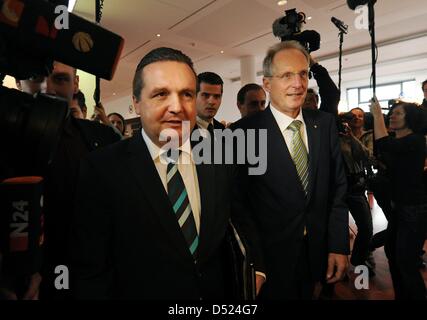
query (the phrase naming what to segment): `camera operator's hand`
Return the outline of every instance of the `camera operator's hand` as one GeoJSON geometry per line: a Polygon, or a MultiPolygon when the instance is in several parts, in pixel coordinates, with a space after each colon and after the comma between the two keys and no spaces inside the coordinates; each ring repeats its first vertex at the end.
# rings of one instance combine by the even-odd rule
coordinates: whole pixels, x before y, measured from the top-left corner
{"type": "Polygon", "coordinates": [[[375,97],[370,100],[371,104],[370,105],[370,111],[374,117],[383,117],[380,104],[379,103],[376,97],[375,97]]]}
{"type": "Polygon", "coordinates": [[[36,273],[31,276],[29,285],[28,289],[24,295],[23,298],[23,300],[38,300],[39,298],[39,290],[42,279],[40,273],[36,273]]]}
{"type": "Polygon", "coordinates": [[[381,107],[375,96],[372,100],[371,98],[370,112],[372,113],[374,122],[374,136],[375,140],[378,140],[384,137],[388,136],[388,134],[384,119],[382,112],[381,107]]]}
{"type": "MultiPolygon", "coordinates": [[[[38,300],[39,298],[39,290],[42,279],[40,273],[35,273],[30,277],[28,287],[25,293],[22,298],[22,300],[38,300]]],[[[12,290],[8,288],[3,287],[1,288],[0,289],[0,301],[1,299],[10,300],[18,300],[17,294],[12,290]]]]}
{"type": "Polygon", "coordinates": [[[3,300],[18,300],[16,294],[12,291],[6,288],[0,287],[0,301],[3,300]]]}
{"type": "Polygon", "coordinates": [[[348,123],[347,122],[343,122],[342,124],[344,128],[344,132],[340,132],[340,133],[342,136],[350,138],[350,137],[354,135],[353,134],[351,129],[348,123]]]}
{"type": "Polygon", "coordinates": [[[71,114],[74,118],[81,119],[85,118],[84,117],[83,113],[80,108],[79,106],[73,105],[75,106],[70,106],[71,114]]]}
{"type": "Polygon", "coordinates": [[[98,118],[103,124],[108,125],[110,124],[110,122],[107,116],[104,108],[102,104],[103,103],[100,103],[94,107],[94,114],[97,116],[94,118],[98,118]]]}

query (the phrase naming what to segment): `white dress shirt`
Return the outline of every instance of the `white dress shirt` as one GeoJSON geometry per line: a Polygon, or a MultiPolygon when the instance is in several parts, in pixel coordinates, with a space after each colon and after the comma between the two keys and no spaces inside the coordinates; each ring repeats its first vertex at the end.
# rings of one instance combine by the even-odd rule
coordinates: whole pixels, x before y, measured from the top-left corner
{"type": "Polygon", "coordinates": [[[206,138],[208,135],[208,125],[212,123],[213,129],[214,127],[213,119],[209,122],[203,119],[198,116],[196,118],[197,125],[201,128],[206,130],[200,130],[200,135],[204,138],[206,138]]]}
{"type": "MultiPolygon", "coordinates": [[[[200,222],[201,204],[197,172],[191,151],[190,139],[187,139],[185,143],[178,149],[181,151],[178,163],[178,170],[182,177],[187,193],[193,214],[198,235],[200,230],[200,222]]],[[[147,146],[161,180],[166,192],[167,192],[167,164],[163,161],[161,161],[161,157],[166,151],[155,145],[145,132],[144,129],[141,129],[142,136],[147,146]]]]}
{"type": "Polygon", "coordinates": [[[294,120],[298,120],[302,122],[300,129],[301,136],[305,146],[308,154],[309,152],[307,133],[306,127],[302,113],[301,109],[298,116],[294,119],[283,113],[277,109],[270,103],[271,111],[278,125],[283,136],[289,151],[292,156],[292,140],[293,132],[288,127],[294,120]]]}
{"type": "Polygon", "coordinates": [[[198,116],[196,118],[197,125],[202,128],[207,130],[209,124],[213,124],[211,125],[214,126],[214,123],[212,118],[210,122],[209,122],[203,119],[198,116]]]}

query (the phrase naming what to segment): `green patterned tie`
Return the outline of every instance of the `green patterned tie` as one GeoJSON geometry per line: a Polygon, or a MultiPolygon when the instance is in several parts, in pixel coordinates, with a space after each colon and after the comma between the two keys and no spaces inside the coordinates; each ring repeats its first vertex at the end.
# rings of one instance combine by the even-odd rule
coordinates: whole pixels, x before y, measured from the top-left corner
{"type": "Polygon", "coordinates": [[[308,157],[307,150],[301,136],[301,132],[300,130],[302,122],[298,120],[294,120],[288,127],[293,133],[292,137],[291,154],[294,163],[296,167],[299,178],[306,194],[307,194],[308,190],[308,157]]]}
{"type": "Polygon", "coordinates": [[[178,164],[176,163],[170,162],[167,167],[167,182],[168,196],[170,200],[177,219],[182,231],[190,252],[195,260],[197,260],[197,252],[199,241],[198,235],[192,210],[183,179],[178,170],[178,164]]]}

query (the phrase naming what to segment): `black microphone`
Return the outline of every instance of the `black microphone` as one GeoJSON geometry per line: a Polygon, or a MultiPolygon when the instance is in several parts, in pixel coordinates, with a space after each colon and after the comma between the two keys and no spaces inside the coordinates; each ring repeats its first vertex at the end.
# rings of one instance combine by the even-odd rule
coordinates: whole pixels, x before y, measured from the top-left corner
{"type": "MultiPolygon", "coordinates": [[[[112,79],[119,60],[124,43],[123,38],[116,34],[72,13],[62,13],[68,17],[68,30],[61,25],[57,26],[59,14],[55,12],[55,6],[47,1],[39,0],[30,0],[12,1],[0,0],[0,36],[8,45],[9,55],[16,56],[18,52],[23,56],[37,60],[43,60],[47,58],[58,61],[108,80],[112,79]]],[[[2,70],[3,73],[14,75],[15,70],[9,66],[10,70],[5,66],[6,70],[2,70]]]]}
{"type": "Polygon", "coordinates": [[[342,21],[334,17],[332,17],[331,20],[338,29],[344,33],[348,34],[347,33],[348,29],[348,25],[347,25],[342,21]]]}
{"type": "Polygon", "coordinates": [[[29,177],[19,177],[7,179],[0,183],[0,251],[3,257],[0,273],[4,277],[15,292],[21,297],[25,292],[28,287],[28,283],[30,276],[40,271],[42,263],[42,249],[44,240],[43,223],[43,202],[42,198],[43,188],[43,178],[39,177],[29,177]]]}
{"type": "Polygon", "coordinates": [[[358,6],[362,6],[367,4],[367,3],[371,1],[372,0],[347,0],[347,3],[349,7],[351,10],[355,10],[358,6]]]}

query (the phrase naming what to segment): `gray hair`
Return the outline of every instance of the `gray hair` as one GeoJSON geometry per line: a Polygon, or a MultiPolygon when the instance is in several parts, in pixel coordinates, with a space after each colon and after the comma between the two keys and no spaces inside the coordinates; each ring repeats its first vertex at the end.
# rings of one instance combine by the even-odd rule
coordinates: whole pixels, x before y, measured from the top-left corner
{"type": "Polygon", "coordinates": [[[304,47],[298,42],[294,40],[290,40],[292,41],[286,41],[278,43],[272,46],[268,49],[267,54],[263,61],[263,74],[265,77],[269,77],[273,76],[273,69],[272,71],[273,60],[276,54],[281,51],[288,49],[295,49],[301,51],[307,59],[308,63],[310,63],[310,55],[304,47]]]}

